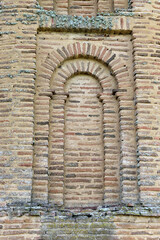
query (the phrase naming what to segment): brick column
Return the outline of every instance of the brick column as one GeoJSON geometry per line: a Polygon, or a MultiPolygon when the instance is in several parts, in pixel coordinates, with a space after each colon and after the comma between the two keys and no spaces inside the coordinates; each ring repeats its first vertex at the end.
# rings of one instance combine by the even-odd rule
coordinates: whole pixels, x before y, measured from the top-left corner
{"type": "Polygon", "coordinates": [[[109,90],[100,96],[101,101],[102,99],[103,107],[103,126],[104,148],[104,205],[115,205],[119,203],[119,161],[120,163],[119,155],[120,151],[119,132],[119,123],[118,108],[118,104],[115,98],[112,94],[112,90],[109,90]]]}
{"type": "Polygon", "coordinates": [[[32,193],[32,202],[35,203],[40,203],[44,204],[48,203],[48,151],[49,121],[49,113],[50,97],[51,93],[42,89],[38,91],[35,97],[35,118],[34,135],[35,133],[34,142],[34,153],[33,170],[33,174],[32,193]]]}
{"type": "Polygon", "coordinates": [[[131,93],[124,89],[119,89],[116,93],[116,97],[118,98],[119,102],[119,113],[120,129],[121,151],[120,155],[121,159],[120,164],[120,172],[121,194],[121,202],[125,204],[133,205],[138,202],[138,195],[137,174],[137,165],[136,146],[137,148],[136,140],[135,119],[135,108],[133,100],[133,97],[131,93]]]}
{"type": "Polygon", "coordinates": [[[49,141],[49,202],[52,204],[63,205],[64,185],[64,110],[65,102],[68,96],[64,93],[57,93],[59,94],[54,94],[53,97],[51,104],[50,113],[50,120],[49,141]]]}

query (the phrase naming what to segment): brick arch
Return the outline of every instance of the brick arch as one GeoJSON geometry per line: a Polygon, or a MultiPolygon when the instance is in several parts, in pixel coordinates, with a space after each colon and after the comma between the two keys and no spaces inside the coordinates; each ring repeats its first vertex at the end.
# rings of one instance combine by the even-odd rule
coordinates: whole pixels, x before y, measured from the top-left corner
{"type": "Polygon", "coordinates": [[[51,71],[48,77],[50,79],[53,72],[67,60],[72,59],[80,58],[81,57],[93,59],[97,60],[97,61],[102,63],[106,66],[109,67],[116,80],[118,84],[118,87],[121,88],[121,84],[120,83],[122,80],[127,82],[128,85],[130,83],[129,78],[129,73],[128,69],[126,65],[121,58],[116,56],[116,55],[112,50],[107,48],[108,47],[100,46],[96,46],[95,44],[85,43],[80,44],[79,42],[75,42],[77,43],[67,45],[57,49],[56,51],[54,50],[50,53],[48,55],[43,65],[41,65],[51,71]]]}
{"type": "MultiPolygon", "coordinates": [[[[60,69],[54,74],[54,78],[55,79],[56,79],[56,82],[60,83],[61,82],[62,84],[60,89],[59,87],[59,91],[64,91],[64,86],[68,79],[74,76],[74,75],[83,74],[87,74],[94,77],[99,83],[102,89],[106,88],[105,87],[105,84],[108,80],[108,75],[107,77],[104,73],[104,68],[105,68],[103,64],[97,61],[90,62],[90,59],[82,58],[78,61],[75,61],[74,63],[74,59],[70,61],[68,61],[66,60],[62,65],[60,69]],[[66,67],[65,69],[63,68],[64,64],[65,63],[66,63],[66,67]]],[[[54,82],[53,84],[53,78],[50,83],[50,87],[54,89],[54,86],[51,86],[55,84],[55,81],[54,82]]],[[[115,85],[117,85],[116,83],[115,85]]]]}
{"type": "MultiPolygon", "coordinates": [[[[130,118],[129,120],[128,114],[134,115],[133,88],[131,82],[129,78],[129,73],[127,68],[122,59],[117,57],[115,53],[107,48],[102,46],[98,47],[94,44],[84,43],[81,44],[77,42],[73,44],[69,44],[60,48],[55,51],[52,51],[47,57],[45,61],[41,66],[40,73],[38,76],[39,81],[38,90],[35,98],[37,102],[43,98],[45,102],[48,115],[44,117],[49,123],[49,105],[51,94],[50,92],[52,75],[59,68],[67,61],[74,59],[82,58],[87,59],[94,59],[97,63],[97,64],[101,63],[110,69],[113,75],[117,82],[118,88],[116,94],[119,104],[120,125],[121,147],[121,174],[121,202],[126,203],[130,202],[131,200],[137,202],[137,180],[131,169],[136,168],[136,158],[135,160],[136,153],[132,153],[136,150],[136,144],[135,142],[128,145],[127,141],[128,141],[135,136],[135,130],[134,123],[130,123],[130,118]],[[129,190],[129,184],[126,180],[130,177],[130,184],[131,188],[129,190]],[[131,196],[130,190],[132,187],[134,196],[131,196]],[[43,95],[44,88],[46,89],[47,93],[43,95]],[[130,155],[133,156],[131,160],[128,160],[130,155]],[[126,128],[130,125],[132,125],[132,128],[126,128]]],[[[42,176],[46,176],[43,185],[45,186],[43,192],[41,189],[41,194],[38,193],[36,189],[36,182],[33,181],[33,201],[48,202],[48,181],[48,176],[47,174],[48,170],[47,161],[45,164],[46,173],[42,176]]],[[[62,190],[58,189],[62,188],[63,182],[57,189],[57,199],[54,200],[59,203],[57,205],[63,205],[63,195],[62,190]]],[[[60,166],[56,174],[57,181],[62,180],[62,171],[60,166]]],[[[35,126],[37,126],[38,118],[38,110],[37,111],[37,118],[36,115],[36,110],[35,113],[35,126]]],[[[70,77],[66,74],[64,77],[62,86],[64,86],[64,82],[70,77]]],[[[48,150],[47,146],[44,152],[43,151],[43,155],[48,156],[48,150]]],[[[36,165],[36,161],[40,162],[39,161],[35,151],[35,156],[34,165],[36,165]]],[[[65,101],[65,97],[59,101],[65,101]]],[[[38,127],[35,127],[35,128],[38,133],[38,127]]],[[[81,68],[79,72],[84,72],[81,68]]],[[[93,71],[90,71],[90,74],[93,74],[93,71]]],[[[55,96],[58,100],[59,96],[55,96]]],[[[49,130],[46,130],[50,135],[49,130]]],[[[38,108],[40,112],[40,105],[38,108]]],[[[72,73],[75,74],[76,70],[72,73]]],[[[97,73],[93,75],[97,76],[97,73]]],[[[36,167],[35,170],[36,173],[36,167]]]]}

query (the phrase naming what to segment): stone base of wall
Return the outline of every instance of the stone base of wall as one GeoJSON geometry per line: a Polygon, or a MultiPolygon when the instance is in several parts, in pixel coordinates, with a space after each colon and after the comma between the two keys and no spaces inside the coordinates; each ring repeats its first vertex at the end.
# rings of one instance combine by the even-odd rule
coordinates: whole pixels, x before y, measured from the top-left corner
{"type": "Polygon", "coordinates": [[[0,225],[0,240],[50,240],[82,240],[80,239],[87,240],[156,240],[160,239],[160,216],[152,209],[151,217],[149,214],[149,209],[136,207],[132,208],[127,208],[123,207],[118,209],[103,209],[86,211],[84,210],[80,212],[57,210],[48,211],[46,207],[39,207],[37,206],[32,208],[26,207],[21,208],[13,207],[1,212],[0,225]]]}
{"type": "Polygon", "coordinates": [[[159,229],[160,225],[160,218],[150,217],[123,216],[119,215],[115,217],[106,215],[108,216],[83,217],[71,218],[63,218],[59,216],[54,218],[52,222],[47,222],[43,223],[43,235],[42,239],[47,239],[72,240],[76,239],[79,240],[94,240],[92,239],[99,240],[116,240],[120,239],[127,240],[147,240],[160,239],[160,233],[159,229]]]}
{"type": "Polygon", "coordinates": [[[37,240],[44,239],[40,236],[42,235],[41,226],[41,222],[40,217],[30,216],[27,214],[28,215],[18,216],[12,216],[9,214],[4,213],[0,213],[0,240],[37,240]]]}

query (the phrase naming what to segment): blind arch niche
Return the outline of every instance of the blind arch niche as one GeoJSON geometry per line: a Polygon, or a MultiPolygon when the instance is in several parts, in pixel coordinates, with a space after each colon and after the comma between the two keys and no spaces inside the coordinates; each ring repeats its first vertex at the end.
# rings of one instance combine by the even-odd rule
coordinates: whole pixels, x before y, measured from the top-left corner
{"type": "Polygon", "coordinates": [[[65,85],[68,80],[74,76],[80,74],[88,74],[98,81],[102,89],[100,96],[102,102],[103,116],[104,164],[103,195],[103,206],[109,205],[126,204],[132,202],[138,203],[137,174],[136,141],[134,93],[134,88],[132,80],[125,62],[112,51],[105,47],[84,42],[82,43],[76,42],[73,44],[69,44],[52,51],[41,65],[40,70],[37,75],[36,85],[35,108],[35,136],[41,136],[35,138],[33,171],[34,170],[32,193],[32,202],[36,204],[37,202],[41,204],[48,203],[52,205],[64,206],[65,198],[64,148],[65,144],[64,139],[65,125],[64,127],[65,117],[65,102],[68,100],[65,92],[65,85]],[[45,113],[40,122],[39,115],[42,111],[42,103],[45,113]],[[41,146],[40,140],[38,140],[43,138],[47,139],[45,145],[41,146]]]}
{"type": "Polygon", "coordinates": [[[65,106],[65,115],[64,138],[64,175],[65,179],[64,184],[64,203],[65,207],[97,207],[98,205],[102,205],[103,201],[104,167],[104,154],[103,131],[103,117],[102,102],[100,102],[97,96],[102,91],[98,80],[87,74],[78,74],[69,79],[65,85],[65,92],[69,93],[65,106]]]}
{"type": "Polygon", "coordinates": [[[108,68],[101,63],[91,59],[78,58],[80,59],[68,60],[59,68],[55,72],[52,77],[51,88],[55,90],[55,94],[51,103],[50,121],[49,168],[50,179],[49,182],[49,200],[51,204],[63,205],[66,207],[97,207],[104,204],[118,204],[119,200],[119,193],[120,189],[119,184],[120,139],[119,132],[118,102],[112,94],[112,89],[116,89],[117,85],[108,68]],[[57,152],[56,144],[61,148],[57,152]],[[57,109],[59,109],[59,114],[57,117],[57,109]],[[67,99],[66,93],[70,95],[67,99]]]}

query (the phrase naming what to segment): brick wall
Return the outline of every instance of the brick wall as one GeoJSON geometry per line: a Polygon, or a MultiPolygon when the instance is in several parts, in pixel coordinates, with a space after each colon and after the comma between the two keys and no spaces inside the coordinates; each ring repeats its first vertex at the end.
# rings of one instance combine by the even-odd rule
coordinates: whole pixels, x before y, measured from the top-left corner
{"type": "Polygon", "coordinates": [[[119,215],[115,217],[104,217],[98,218],[98,216],[89,218],[85,217],[69,218],[59,219],[59,217],[54,218],[53,223],[48,223],[46,218],[44,220],[44,224],[42,229],[48,229],[48,232],[42,235],[44,239],[49,239],[52,235],[52,239],[88,239],[92,240],[95,239],[102,240],[100,239],[109,240],[118,240],[116,239],[125,240],[140,240],[145,239],[150,240],[159,239],[159,229],[160,223],[158,219],[154,218],[139,217],[129,216],[128,217],[119,215]]]}
{"type": "Polygon", "coordinates": [[[5,214],[1,214],[0,225],[0,239],[5,240],[7,239],[12,240],[17,239],[26,240],[33,239],[31,240],[52,239],[107,239],[112,240],[116,239],[125,240],[140,240],[145,239],[150,240],[159,239],[159,230],[160,222],[159,218],[155,217],[129,216],[120,215],[116,216],[106,216],[105,217],[103,213],[92,216],[93,215],[88,216],[85,214],[82,216],[75,215],[71,217],[71,216],[62,214],[61,216],[45,215],[42,217],[24,216],[18,217],[12,216],[9,217],[5,214]]]}
{"type": "Polygon", "coordinates": [[[22,20],[24,14],[29,14],[35,11],[35,1],[26,2],[26,4],[22,6],[21,1],[3,1],[2,3],[1,22],[2,20],[1,29],[1,46],[2,50],[1,55],[1,108],[2,112],[1,117],[1,177],[2,184],[1,201],[2,206],[10,202],[19,201],[26,202],[31,201],[32,166],[33,144],[33,112],[34,90],[34,82],[36,67],[35,63],[36,51],[36,40],[35,36],[36,32],[36,22],[33,20],[33,24],[27,25],[24,19],[22,20]]]}
{"type": "Polygon", "coordinates": [[[130,6],[130,4],[128,4],[128,0],[98,0],[100,1],[92,0],[82,0],[78,1],[74,0],[55,0],[57,1],[49,0],[39,0],[39,4],[47,10],[52,10],[54,9],[57,13],[58,14],[65,14],[81,16],[96,16],[97,13],[102,13],[100,12],[109,13],[120,10],[120,9],[127,10],[130,6]]]}
{"type": "Polygon", "coordinates": [[[13,240],[17,239],[24,240],[24,239],[29,240],[36,240],[41,239],[42,232],[41,227],[40,219],[37,217],[22,216],[16,217],[10,217],[5,213],[1,213],[0,218],[0,239],[3,240],[7,239],[9,240],[13,240]]]}
{"type": "Polygon", "coordinates": [[[39,1],[41,8],[35,0],[24,1],[18,0],[3,0],[0,4],[0,46],[1,50],[0,57],[0,174],[0,239],[125,239],[129,240],[152,239],[159,239],[160,194],[159,167],[159,72],[159,9],[160,5],[158,1],[132,0],[132,9],[127,10],[130,5],[127,1],[101,1],[97,2],[89,1],[39,1]],[[96,17],[97,12],[104,12],[96,17]],[[85,18],[80,16],[93,16],[85,18]],[[66,14],[64,17],[58,14],[66,14]]]}
{"type": "Polygon", "coordinates": [[[160,185],[158,174],[159,164],[157,160],[159,157],[159,152],[158,148],[159,142],[159,126],[155,123],[158,123],[159,115],[157,111],[157,107],[159,103],[158,97],[159,73],[159,68],[157,65],[157,61],[159,56],[157,54],[158,49],[157,48],[159,43],[157,38],[159,29],[158,24],[156,21],[158,5],[158,2],[154,1],[152,5],[147,2],[144,6],[144,1],[140,4],[135,1],[134,5],[138,4],[137,11],[144,11],[144,7],[145,7],[147,14],[141,16],[141,22],[138,15],[135,19],[135,24],[137,25],[133,27],[133,45],[135,50],[134,55],[135,63],[135,67],[134,74],[135,72],[136,92],[137,120],[137,127],[138,149],[139,175],[140,197],[140,201],[144,204],[150,205],[151,204],[159,204],[159,183],[160,185]],[[154,12],[154,16],[150,14],[151,8],[154,12]]]}

